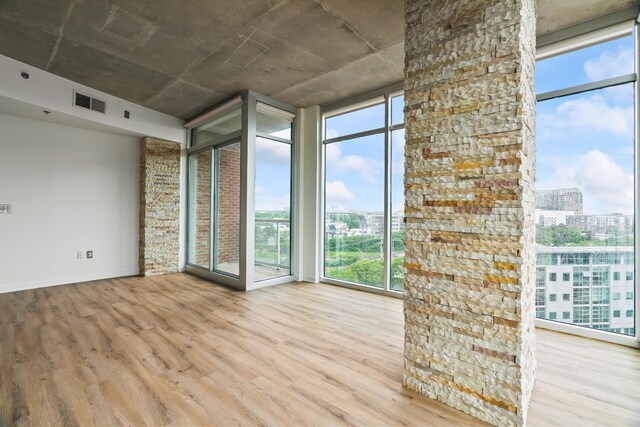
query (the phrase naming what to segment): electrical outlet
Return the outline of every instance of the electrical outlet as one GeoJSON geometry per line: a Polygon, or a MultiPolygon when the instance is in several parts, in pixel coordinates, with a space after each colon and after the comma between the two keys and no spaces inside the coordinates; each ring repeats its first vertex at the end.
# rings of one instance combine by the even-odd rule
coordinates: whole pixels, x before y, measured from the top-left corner
{"type": "Polygon", "coordinates": [[[77,254],[77,259],[83,259],[83,253],[82,251],[78,251],[77,254]]]}
{"type": "Polygon", "coordinates": [[[12,205],[10,204],[0,204],[0,214],[10,214],[11,212],[12,205]]]}
{"type": "Polygon", "coordinates": [[[93,257],[93,252],[94,251],[90,250],[86,252],[86,258],[88,259],[92,259],[93,257]]]}

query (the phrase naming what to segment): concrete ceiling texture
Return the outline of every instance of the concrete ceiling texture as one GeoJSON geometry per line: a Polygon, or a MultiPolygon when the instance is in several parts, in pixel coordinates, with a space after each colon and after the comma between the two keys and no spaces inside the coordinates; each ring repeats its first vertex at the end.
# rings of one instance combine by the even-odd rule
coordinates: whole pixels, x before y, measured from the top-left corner
{"type": "MultiPolygon", "coordinates": [[[[404,0],[23,0],[0,0],[0,53],[60,76],[164,113],[186,119],[192,117],[241,90],[251,89],[299,107],[325,103],[393,83],[403,79],[404,0]]],[[[538,0],[538,35],[549,33],[637,3],[637,0],[538,0]]]]}

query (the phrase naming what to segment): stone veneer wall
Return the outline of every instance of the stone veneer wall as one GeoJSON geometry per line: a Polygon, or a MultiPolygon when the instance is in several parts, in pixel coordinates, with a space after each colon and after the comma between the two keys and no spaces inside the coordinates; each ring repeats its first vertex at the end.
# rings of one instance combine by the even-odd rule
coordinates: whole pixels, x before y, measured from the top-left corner
{"type": "Polygon", "coordinates": [[[179,271],[179,261],[180,195],[180,145],[175,142],[157,139],[149,137],[143,137],[140,144],[140,210],[139,233],[139,267],[141,275],[152,275],[179,271]]]}
{"type": "Polygon", "coordinates": [[[495,425],[524,425],[535,374],[534,341],[534,255],[535,103],[534,87],[535,17],[534,0],[406,0],[405,70],[406,188],[404,385],[495,425]]]}

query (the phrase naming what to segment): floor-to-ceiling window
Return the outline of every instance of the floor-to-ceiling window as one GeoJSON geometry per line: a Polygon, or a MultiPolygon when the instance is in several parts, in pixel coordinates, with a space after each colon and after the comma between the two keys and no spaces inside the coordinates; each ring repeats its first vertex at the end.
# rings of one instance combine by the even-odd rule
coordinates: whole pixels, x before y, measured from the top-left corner
{"type": "Polygon", "coordinates": [[[187,239],[188,243],[187,258],[188,264],[235,278],[239,278],[240,246],[240,210],[241,150],[240,146],[241,108],[234,104],[232,108],[191,131],[191,151],[188,156],[188,214],[188,228],[187,239]]]}
{"type": "Polygon", "coordinates": [[[240,244],[240,206],[241,198],[239,188],[241,177],[241,154],[240,142],[234,142],[229,144],[225,144],[214,150],[215,154],[214,176],[215,210],[214,224],[215,240],[213,261],[215,270],[235,276],[239,276],[240,244]]]}
{"type": "Polygon", "coordinates": [[[404,251],[403,243],[404,221],[404,99],[401,91],[383,93],[351,104],[347,103],[326,108],[323,113],[324,215],[323,279],[332,283],[357,285],[389,291],[402,291],[404,251]]]}
{"type": "Polygon", "coordinates": [[[629,336],[636,336],[635,301],[636,296],[635,263],[635,158],[637,139],[635,103],[636,59],[636,38],[630,23],[627,31],[620,32],[601,42],[539,58],[536,71],[536,90],[538,94],[537,119],[536,247],[537,251],[536,314],[538,318],[629,336]]]}
{"type": "Polygon", "coordinates": [[[293,176],[295,109],[270,98],[251,91],[246,91],[188,123],[190,146],[187,151],[188,162],[187,199],[188,206],[187,225],[187,271],[239,289],[247,290],[293,280],[295,261],[293,256],[295,244],[292,219],[295,205],[293,176]]]}
{"type": "Polygon", "coordinates": [[[258,281],[277,277],[291,275],[291,246],[292,232],[291,211],[292,191],[293,123],[294,115],[258,102],[256,116],[256,160],[255,193],[255,279],[258,281]]]}
{"type": "Polygon", "coordinates": [[[187,262],[206,269],[210,269],[211,239],[212,191],[211,185],[212,175],[212,150],[206,150],[189,156],[189,180],[190,184],[188,197],[189,203],[189,220],[188,237],[189,249],[187,255],[187,262]]]}

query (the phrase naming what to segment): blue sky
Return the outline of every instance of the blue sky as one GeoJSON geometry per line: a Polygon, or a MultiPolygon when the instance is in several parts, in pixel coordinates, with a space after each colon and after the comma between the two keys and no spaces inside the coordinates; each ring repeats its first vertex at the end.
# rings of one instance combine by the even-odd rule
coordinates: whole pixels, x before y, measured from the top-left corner
{"type": "MultiPolygon", "coordinates": [[[[537,188],[544,189],[567,187],[577,187],[582,190],[584,202],[584,213],[589,214],[618,212],[633,213],[633,136],[634,132],[633,83],[621,86],[540,102],[537,108],[537,188]]],[[[634,69],[633,38],[630,36],[537,62],[536,71],[536,91],[540,93],[632,73],[634,69]]]]}
{"type": "MultiPolygon", "coordinates": [[[[578,187],[583,191],[585,213],[633,212],[633,84],[620,86],[542,102],[538,103],[537,126],[537,189],[549,189],[567,187],[578,187]]],[[[380,134],[326,145],[326,203],[328,211],[382,211],[384,200],[384,136],[380,134]]],[[[536,91],[540,93],[627,74],[633,72],[633,37],[630,36],[537,62],[536,70],[536,91]]],[[[288,207],[289,155],[288,147],[276,143],[268,144],[259,142],[257,150],[256,210],[275,210],[288,207]]],[[[326,137],[331,138],[384,127],[384,105],[380,104],[375,106],[326,119],[326,137]]],[[[394,132],[392,140],[392,211],[402,211],[404,203],[403,190],[404,130],[394,132]]],[[[393,124],[402,122],[402,96],[392,101],[392,120],[393,124]]]]}
{"type": "MultiPolygon", "coordinates": [[[[384,208],[384,134],[379,134],[328,145],[326,153],[326,172],[327,206],[330,211],[357,211],[382,212],[384,208]]],[[[256,210],[281,210],[288,209],[290,196],[288,187],[289,179],[290,150],[288,145],[258,138],[256,149],[256,210]]],[[[384,104],[327,119],[327,137],[330,138],[378,128],[384,126],[384,104]]],[[[393,211],[400,211],[404,209],[403,181],[404,169],[404,130],[397,130],[392,134],[392,177],[393,211]]],[[[403,123],[403,97],[396,97],[392,103],[392,124],[403,123]]]]}
{"type": "MultiPolygon", "coordinates": [[[[326,170],[326,209],[331,212],[346,211],[357,211],[382,212],[384,208],[384,133],[328,144],[325,148],[326,170]]],[[[326,119],[326,139],[384,127],[384,103],[338,116],[326,119]]],[[[392,211],[404,211],[404,188],[403,184],[404,168],[404,130],[399,130],[392,133],[392,190],[392,211]]],[[[403,96],[392,98],[392,124],[400,124],[403,120],[403,96]]]]}
{"type": "Polygon", "coordinates": [[[284,211],[289,210],[290,205],[291,159],[291,145],[263,138],[257,138],[256,145],[256,170],[255,193],[255,209],[261,211],[284,211]]]}

